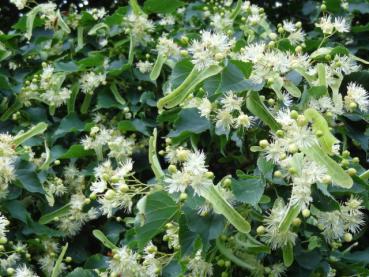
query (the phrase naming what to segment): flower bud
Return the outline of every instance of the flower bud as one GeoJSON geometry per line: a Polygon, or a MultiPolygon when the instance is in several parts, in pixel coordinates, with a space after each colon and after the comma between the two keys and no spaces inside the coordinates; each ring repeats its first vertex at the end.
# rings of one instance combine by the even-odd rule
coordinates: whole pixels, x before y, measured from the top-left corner
{"type": "Polygon", "coordinates": [[[189,38],[187,36],[183,36],[181,37],[181,41],[183,44],[187,44],[189,42],[189,38]]]}
{"type": "Polygon", "coordinates": [[[269,98],[268,100],[268,104],[272,106],[275,104],[275,100],[273,98],[269,98]]]}
{"type": "Polygon", "coordinates": [[[332,179],[330,175],[325,175],[324,177],[323,175],[322,182],[325,184],[331,184],[332,183],[332,179]]]}
{"type": "Polygon", "coordinates": [[[347,150],[344,150],[342,153],[342,157],[345,158],[349,158],[350,154],[351,153],[347,150]]]}
{"type": "Polygon", "coordinates": [[[180,50],[180,55],[183,57],[187,57],[188,55],[188,51],[186,50],[182,50],[184,49],[180,50]]]}
{"type": "Polygon", "coordinates": [[[354,157],[352,160],[353,163],[359,163],[360,161],[361,160],[357,157],[354,157]]]}
{"type": "Polygon", "coordinates": [[[347,233],[344,234],[344,238],[343,236],[345,242],[351,242],[353,238],[352,234],[347,232],[347,233]]]}
{"type": "Polygon", "coordinates": [[[7,238],[3,236],[3,237],[0,238],[0,244],[6,244],[8,240],[7,239],[7,238]]]}
{"type": "Polygon", "coordinates": [[[296,174],[297,172],[296,168],[294,167],[289,167],[288,170],[288,172],[292,175],[296,174]]]}
{"type": "Polygon", "coordinates": [[[323,136],[323,132],[321,130],[317,130],[315,133],[316,136],[318,137],[322,137],[323,136]]]}
{"type": "Polygon", "coordinates": [[[266,140],[260,140],[259,142],[259,146],[264,149],[269,145],[269,142],[266,140]]]}
{"type": "Polygon", "coordinates": [[[280,178],[282,177],[282,175],[281,171],[277,170],[278,171],[275,171],[273,175],[275,176],[273,177],[280,178]]]}
{"type": "Polygon", "coordinates": [[[225,265],[225,261],[222,259],[221,259],[217,261],[217,265],[221,267],[223,267],[225,265]]]}
{"type": "Polygon", "coordinates": [[[297,119],[299,115],[297,111],[296,110],[292,110],[290,113],[290,117],[293,119],[297,119]]]}
{"type": "Polygon", "coordinates": [[[182,192],[179,197],[180,201],[185,201],[188,197],[187,193],[183,192],[182,192]]]}
{"type": "Polygon", "coordinates": [[[349,102],[349,109],[351,110],[355,110],[357,108],[357,104],[355,102],[351,102],[350,104],[349,102]]]}
{"type": "Polygon", "coordinates": [[[8,275],[13,275],[15,273],[15,269],[10,267],[11,268],[7,268],[6,271],[8,275]]]}
{"type": "Polygon", "coordinates": [[[307,120],[304,115],[298,115],[297,119],[296,120],[298,126],[302,127],[306,125],[308,121],[307,120]]]}
{"type": "Polygon", "coordinates": [[[121,184],[119,188],[120,192],[125,193],[129,191],[129,186],[126,184],[121,184]]]}
{"type": "Polygon", "coordinates": [[[175,165],[171,164],[170,166],[169,164],[168,171],[168,172],[172,174],[177,172],[177,167],[175,165]]]}
{"type": "Polygon", "coordinates": [[[219,61],[223,59],[224,59],[224,55],[221,53],[216,53],[214,59],[215,57],[215,60],[219,61]]]}
{"type": "Polygon", "coordinates": [[[230,186],[232,182],[230,178],[226,178],[226,180],[225,178],[223,182],[224,186],[229,187],[230,186]]]}
{"type": "Polygon", "coordinates": [[[214,173],[210,171],[206,171],[208,172],[205,172],[205,176],[209,179],[213,179],[214,177],[214,173]]]}
{"type": "Polygon", "coordinates": [[[297,53],[301,53],[302,51],[302,47],[300,46],[296,46],[295,49],[296,54],[297,53]]]}
{"type": "Polygon", "coordinates": [[[283,130],[277,130],[276,133],[277,137],[282,138],[283,138],[285,134],[283,130]]]}
{"type": "Polygon", "coordinates": [[[347,168],[349,165],[349,161],[346,159],[342,159],[341,163],[340,163],[342,167],[343,167],[347,168]]]}
{"type": "Polygon", "coordinates": [[[185,161],[189,158],[188,157],[189,154],[187,150],[180,149],[182,150],[178,150],[177,153],[177,157],[179,161],[185,161]]]}
{"type": "Polygon", "coordinates": [[[110,189],[106,191],[104,197],[105,195],[105,198],[109,200],[113,199],[116,194],[114,190],[110,189]]]}
{"type": "Polygon", "coordinates": [[[302,209],[302,214],[304,218],[308,218],[310,215],[311,214],[309,209],[304,209],[303,211],[302,209]]]}
{"type": "Polygon", "coordinates": [[[355,168],[349,168],[347,171],[347,173],[351,176],[352,176],[356,175],[357,172],[355,168]]]}
{"type": "Polygon", "coordinates": [[[265,233],[265,227],[262,225],[261,225],[257,227],[256,231],[258,235],[261,235],[265,233]]]}
{"type": "Polygon", "coordinates": [[[276,40],[278,36],[276,33],[270,33],[269,36],[271,40],[276,40]]]}
{"type": "Polygon", "coordinates": [[[292,222],[292,225],[297,227],[301,225],[301,219],[297,217],[298,218],[294,218],[292,222]]]}
{"type": "Polygon", "coordinates": [[[298,148],[296,144],[290,144],[288,147],[288,151],[291,153],[297,153],[299,149],[298,148]]]}

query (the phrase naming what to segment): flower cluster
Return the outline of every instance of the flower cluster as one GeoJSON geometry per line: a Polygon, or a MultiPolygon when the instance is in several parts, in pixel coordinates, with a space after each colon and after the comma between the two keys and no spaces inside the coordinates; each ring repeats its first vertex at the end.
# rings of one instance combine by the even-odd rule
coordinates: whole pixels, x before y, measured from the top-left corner
{"type": "Polygon", "coordinates": [[[15,178],[15,168],[14,164],[16,156],[15,150],[15,146],[13,141],[13,137],[11,135],[3,133],[4,134],[0,134],[0,191],[0,198],[5,198],[7,194],[9,185],[15,178]]]}
{"type": "Polygon", "coordinates": [[[207,31],[201,31],[201,40],[194,40],[188,50],[192,55],[192,62],[197,70],[200,71],[208,68],[213,65],[217,65],[221,63],[225,59],[229,53],[235,41],[229,38],[225,34],[207,31]]]}
{"type": "Polygon", "coordinates": [[[88,0],[77,4],[10,0],[22,13],[22,18],[6,33],[0,31],[0,231],[0,276],[30,277],[41,276],[99,276],[103,277],[208,276],[292,276],[298,272],[314,276],[367,276],[367,266],[361,256],[367,252],[366,228],[367,190],[368,124],[369,99],[365,55],[365,16],[365,5],[356,1],[322,1],[312,0],[302,4],[291,1],[276,1],[261,7],[249,1],[215,0],[173,1],[115,1],[102,7],[83,8],[88,0]],[[266,15],[271,8],[275,12],[271,18],[266,15]],[[294,12],[289,18],[280,15],[294,12]]]}

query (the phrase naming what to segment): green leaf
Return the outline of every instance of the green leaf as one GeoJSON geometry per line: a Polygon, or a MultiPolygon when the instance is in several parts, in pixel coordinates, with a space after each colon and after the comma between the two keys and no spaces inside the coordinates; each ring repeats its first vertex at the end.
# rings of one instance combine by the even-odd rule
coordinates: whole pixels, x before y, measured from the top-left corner
{"type": "MultiPolygon", "coordinates": [[[[16,97],[13,103],[0,117],[0,121],[5,121],[9,119],[9,117],[23,107],[23,104],[19,98],[20,97],[16,97]]],[[[0,87],[1,85],[1,77],[0,79],[0,87]]]]}
{"type": "Polygon", "coordinates": [[[249,78],[252,72],[252,66],[253,66],[251,62],[245,62],[238,60],[231,60],[231,63],[237,67],[243,74],[245,79],[249,78]]]}
{"type": "Polygon", "coordinates": [[[9,82],[9,80],[7,76],[2,74],[0,74],[0,89],[9,90],[13,89],[12,88],[12,86],[9,82]]]}
{"type": "Polygon", "coordinates": [[[151,136],[150,135],[148,128],[150,128],[152,125],[142,120],[138,119],[135,119],[131,120],[124,120],[119,122],[118,125],[118,129],[122,132],[133,131],[137,131],[147,136],[151,136]]]}
{"type": "Polygon", "coordinates": [[[179,231],[178,233],[180,246],[181,248],[181,254],[183,255],[187,255],[193,252],[196,241],[200,238],[200,235],[193,232],[189,229],[185,215],[180,216],[179,225],[179,231]]]}
{"type": "Polygon", "coordinates": [[[107,235],[106,236],[109,240],[115,244],[119,242],[120,234],[125,231],[125,228],[120,223],[112,221],[109,221],[105,223],[102,228],[103,233],[107,235]]]}
{"type": "Polygon", "coordinates": [[[129,0],[129,4],[135,14],[140,15],[138,14],[142,14],[144,13],[140,6],[139,5],[137,1],[138,0],[129,0]]]}
{"type": "Polygon", "coordinates": [[[162,169],[159,161],[157,155],[156,145],[157,141],[157,129],[154,129],[153,135],[151,137],[150,135],[149,144],[149,149],[148,153],[149,157],[148,157],[151,168],[154,173],[157,180],[161,180],[164,176],[164,173],[162,169]]]}
{"type": "Polygon", "coordinates": [[[274,163],[271,161],[266,160],[266,158],[262,156],[259,156],[258,161],[257,159],[257,164],[258,168],[262,174],[266,179],[271,180],[273,176],[274,163]]]}
{"type": "Polygon", "coordinates": [[[364,24],[366,25],[360,25],[352,26],[352,28],[351,29],[353,33],[355,33],[368,32],[369,30],[369,23],[364,24]]]}
{"type": "Polygon", "coordinates": [[[293,250],[293,245],[290,243],[286,244],[288,245],[282,247],[283,259],[284,264],[286,267],[290,267],[293,263],[294,259],[293,250]]]}
{"type": "Polygon", "coordinates": [[[80,267],[79,267],[75,269],[71,272],[69,273],[64,277],[97,277],[98,275],[94,271],[86,269],[84,269],[80,267]]]}
{"type": "Polygon", "coordinates": [[[184,211],[186,219],[186,225],[191,232],[195,235],[199,235],[201,237],[203,245],[209,245],[209,241],[215,239],[220,236],[224,229],[226,222],[224,216],[213,213],[203,216],[199,215],[197,210],[194,210],[190,208],[186,208],[184,211]]]}
{"type": "Polygon", "coordinates": [[[84,130],[85,122],[81,121],[77,114],[73,113],[72,113],[63,118],[54,134],[54,136],[59,137],[66,134],[66,133],[75,132],[81,132],[84,130]]]}
{"type": "Polygon", "coordinates": [[[39,193],[43,194],[45,193],[40,181],[35,171],[35,166],[33,165],[28,165],[24,163],[22,163],[17,167],[16,172],[16,176],[23,188],[30,192],[35,193],[39,193]]]}
{"type": "Polygon", "coordinates": [[[144,4],[144,8],[145,12],[150,13],[170,13],[174,12],[180,7],[184,5],[185,3],[179,0],[146,0],[144,4]]]}
{"type": "Polygon", "coordinates": [[[102,22],[98,23],[92,27],[88,33],[88,35],[96,35],[97,31],[99,31],[101,29],[105,29],[105,32],[108,33],[110,32],[110,27],[106,24],[102,22]]]}
{"type": "Polygon", "coordinates": [[[65,22],[62,17],[60,13],[60,10],[57,10],[57,14],[58,22],[59,27],[66,33],[69,34],[71,31],[69,27],[65,22]]]}
{"type": "Polygon", "coordinates": [[[80,87],[79,86],[79,82],[74,82],[71,89],[72,92],[70,98],[68,100],[67,105],[68,115],[69,115],[75,112],[75,105],[76,101],[79,91],[80,87]]]}
{"type": "Polygon", "coordinates": [[[56,262],[51,274],[51,277],[58,277],[61,272],[61,265],[66,252],[68,247],[68,243],[65,243],[67,244],[63,247],[61,252],[56,262]]]}
{"type": "Polygon", "coordinates": [[[90,156],[94,156],[94,151],[92,150],[85,150],[83,146],[79,144],[74,144],[76,145],[72,145],[60,158],[60,159],[64,159],[79,158],[90,156]]]}
{"type": "Polygon", "coordinates": [[[40,122],[27,131],[23,133],[21,133],[14,137],[14,144],[18,146],[34,136],[44,133],[48,126],[46,123],[42,122],[40,122]]]}
{"type": "Polygon", "coordinates": [[[108,265],[108,261],[109,261],[108,257],[104,256],[100,254],[96,254],[91,256],[85,261],[84,268],[89,269],[103,269],[107,267],[108,265]]]}
{"type": "MultiPolygon", "coordinates": [[[[117,101],[115,96],[112,91],[107,88],[104,89],[98,93],[97,98],[96,110],[103,109],[117,108],[120,109],[124,108],[126,105],[126,103],[122,104],[117,101]]],[[[87,93],[86,96],[88,95],[87,93]]]]}
{"type": "Polygon", "coordinates": [[[322,241],[320,237],[316,236],[311,236],[308,241],[309,241],[308,248],[309,251],[311,251],[315,249],[316,248],[317,248],[321,247],[322,243],[322,241]]]}
{"type": "Polygon", "coordinates": [[[165,224],[171,221],[178,211],[178,207],[176,202],[169,196],[169,194],[163,191],[159,191],[148,195],[146,201],[145,214],[144,212],[145,220],[145,224],[137,228],[136,233],[136,238],[138,241],[138,247],[142,248],[155,236],[159,233],[163,231],[165,224]]]}
{"type": "Polygon", "coordinates": [[[65,62],[60,61],[55,63],[55,72],[68,72],[66,73],[78,72],[78,68],[77,64],[73,61],[69,61],[65,62]]]}
{"type": "Polygon", "coordinates": [[[114,82],[110,87],[111,91],[113,94],[116,101],[123,106],[126,106],[127,104],[125,100],[121,95],[118,90],[118,88],[114,82]]]}
{"type": "Polygon", "coordinates": [[[217,238],[216,241],[216,246],[220,253],[237,265],[250,271],[251,272],[256,272],[257,269],[260,269],[260,265],[255,255],[250,255],[246,253],[243,253],[242,258],[237,257],[233,252],[232,249],[226,247],[220,239],[221,238],[217,238]]]}
{"type": "Polygon", "coordinates": [[[191,108],[189,109],[184,109],[179,113],[179,117],[178,119],[175,123],[175,128],[169,132],[168,136],[173,137],[186,136],[192,133],[197,134],[199,134],[205,132],[205,131],[210,129],[210,124],[209,120],[204,117],[201,117],[198,110],[195,108],[191,108]]]}
{"type": "Polygon", "coordinates": [[[318,99],[323,96],[327,94],[328,92],[326,87],[324,86],[312,86],[314,87],[310,87],[307,92],[312,97],[316,99],[318,99]]]}
{"type": "Polygon", "coordinates": [[[77,64],[79,68],[79,70],[83,71],[89,68],[94,67],[102,66],[105,58],[105,56],[99,52],[94,52],[90,51],[92,52],[88,52],[88,57],[85,58],[78,61],[77,60],[77,64]]]}
{"type": "Polygon", "coordinates": [[[322,211],[329,211],[338,210],[340,209],[340,205],[328,191],[327,189],[327,185],[323,184],[314,185],[312,187],[312,193],[313,203],[315,207],[322,211]]]}
{"type": "Polygon", "coordinates": [[[293,221],[299,214],[301,210],[301,206],[297,204],[288,207],[288,209],[279,225],[278,230],[280,232],[287,232],[289,229],[293,221]]]}
{"type": "Polygon", "coordinates": [[[134,58],[135,51],[134,51],[136,46],[136,42],[132,34],[130,34],[129,39],[130,37],[129,51],[128,60],[128,64],[131,65],[132,65],[134,58]]]}
{"type": "Polygon", "coordinates": [[[183,60],[178,62],[177,62],[174,67],[171,74],[168,78],[172,88],[176,88],[180,86],[186,79],[189,74],[190,74],[194,67],[190,60],[186,59],[183,60]]]}
{"type": "Polygon", "coordinates": [[[314,132],[318,131],[322,132],[322,136],[318,137],[319,143],[322,148],[326,153],[331,154],[333,145],[338,141],[331,133],[329,129],[329,125],[325,119],[319,112],[312,108],[309,108],[304,111],[304,116],[305,116],[307,120],[312,121],[312,128],[314,132]]]}
{"type": "Polygon", "coordinates": [[[193,68],[191,72],[179,87],[178,87],[167,95],[160,99],[157,104],[158,108],[161,110],[164,108],[169,109],[174,107],[178,105],[184,101],[187,97],[196,87],[198,85],[205,80],[221,72],[222,68],[221,66],[214,65],[200,72],[193,68]]]}
{"type": "Polygon", "coordinates": [[[251,176],[245,175],[241,178],[232,180],[232,190],[237,200],[238,200],[244,203],[247,203],[254,206],[259,203],[260,200],[263,194],[265,187],[265,181],[259,176],[251,176]]]}
{"type": "Polygon", "coordinates": [[[238,247],[243,249],[248,253],[252,254],[257,255],[261,253],[267,253],[269,254],[271,252],[270,247],[260,242],[253,237],[249,234],[245,234],[237,233],[235,236],[235,242],[238,247]]]}
{"type": "Polygon", "coordinates": [[[46,224],[52,221],[54,218],[63,216],[69,213],[71,209],[71,204],[69,203],[62,207],[49,213],[45,214],[44,215],[40,217],[39,222],[41,224],[46,224]]]}
{"type": "Polygon", "coordinates": [[[320,165],[326,167],[329,174],[332,178],[333,183],[340,187],[347,188],[351,188],[353,184],[352,178],[332,159],[316,144],[301,150],[308,156],[308,157],[320,165]]]}
{"type": "Polygon", "coordinates": [[[162,67],[166,61],[168,59],[163,55],[158,54],[157,58],[150,74],[150,78],[153,82],[154,81],[159,77],[162,67]]]}
{"type": "Polygon", "coordinates": [[[25,37],[29,40],[31,39],[33,30],[33,25],[36,17],[39,12],[41,11],[42,7],[39,5],[35,7],[29,12],[28,12],[26,20],[26,33],[25,37]]]}
{"type": "Polygon", "coordinates": [[[253,91],[249,91],[251,92],[248,92],[246,101],[247,109],[252,113],[259,118],[275,132],[280,129],[280,126],[273,116],[262,102],[257,92],[253,91]]]}
{"type": "Polygon", "coordinates": [[[97,229],[96,229],[92,232],[95,237],[96,238],[106,247],[110,249],[115,249],[118,247],[108,239],[103,232],[97,229]]]}
{"type": "Polygon", "coordinates": [[[284,85],[284,87],[288,92],[290,94],[294,97],[298,97],[297,98],[301,97],[301,92],[299,88],[292,82],[287,80],[285,80],[283,87],[284,85]]]}
{"type": "Polygon", "coordinates": [[[249,233],[251,229],[250,224],[227,202],[219,192],[217,188],[213,185],[207,186],[202,187],[200,191],[200,195],[210,202],[216,212],[221,214],[239,231],[243,233],[249,233]]]}
{"type": "Polygon", "coordinates": [[[46,158],[44,162],[39,168],[41,170],[46,170],[49,168],[50,164],[56,160],[64,154],[65,150],[62,146],[58,145],[56,145],[50,150],[47,145],[45,140],[45,148],[46,158]]]}
{"type": "Polygon", "coordinates": [[[245,73],[248,73],[250,65],[246,64],[242,65],[233,61],[231,61],[224,69],[221,74],[221,78],[220,91],[225,92],[231,90],[235,92],[241,92],[247,90],[259,91],[263,88],[264,84],[262,83],[259,84],[245,78],[245,73]]]}
{"type": "Polygon", "coordinates": [[[24,206],[24,203],[20,201],[16,200],[11,200],[13,201],[6,201],[2,203],[3,207],[8,211],[12,218],[17,219],[21,221],[26,224],[27,224],[28,221],[32,220],[30,213],[28,212],[24,206]]]}
{"type": "Polygon", "coordinates": [[[231,19],[234,20],[240,12],[241,10],[243,0],[242,2],[242,0],[238,0],[236,4],[236,6],[232,11],[231,15],[230,16],[231,19]]]}
{"type": "Polygon", "coordinates": [[[318,77],[319,85],[322,86],[327,87],[326,72],[326,68],[324,64],[320,63],[317,65],[318,77]]]}

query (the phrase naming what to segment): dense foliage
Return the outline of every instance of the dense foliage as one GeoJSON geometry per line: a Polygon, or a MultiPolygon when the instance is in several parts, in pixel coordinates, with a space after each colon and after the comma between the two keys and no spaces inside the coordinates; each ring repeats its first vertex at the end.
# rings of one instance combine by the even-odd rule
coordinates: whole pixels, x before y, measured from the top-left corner
{"type": "Polygon", "coordinates": [[[367,210],[369,206],[368,162],[369,136],[369,73],[366,69],[368,24],[363,15],[369,13],[369,3],[364,1],[291,1],[266,3],[265,9],[248,1],[216,0],[205,1],[153,0],[109,3],[107,9],[22,0],[9,0],[23,14],[12,27],[5,26],[0,38],[0,276],[32,277],[37,276],[112,276],[128,277],[181,276],[369,276],[369,251],[367,210]]]}

